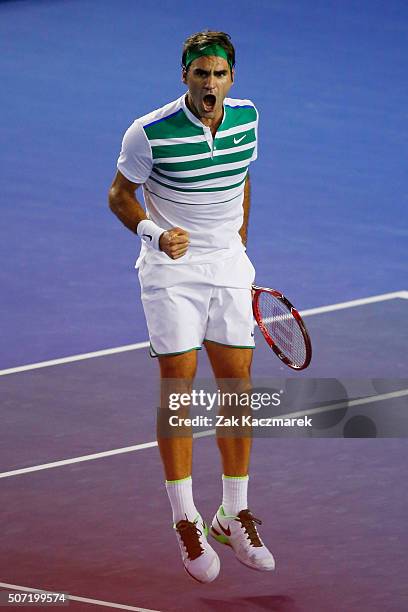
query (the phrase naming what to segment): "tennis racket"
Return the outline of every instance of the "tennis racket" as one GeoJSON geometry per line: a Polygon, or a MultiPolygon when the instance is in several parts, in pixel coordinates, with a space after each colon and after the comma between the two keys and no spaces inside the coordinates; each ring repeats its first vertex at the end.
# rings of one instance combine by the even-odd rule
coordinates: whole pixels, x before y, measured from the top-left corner
{"type": "Polygon", "coordinates": [[[260,330],[268,344],[283,363],[296,370],[305,369],[310,363],[312,355],[312,345],[306,327],[299,313],[284,295],[278,291],[253,285],[253,313],[260,330]]]}

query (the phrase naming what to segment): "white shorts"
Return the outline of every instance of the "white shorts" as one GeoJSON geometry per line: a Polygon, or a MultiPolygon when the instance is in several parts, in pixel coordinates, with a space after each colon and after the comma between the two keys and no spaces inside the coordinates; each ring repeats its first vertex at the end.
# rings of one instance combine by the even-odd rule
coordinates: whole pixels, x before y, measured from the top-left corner
{"type": "Polygon", "coordinates": [[[254,279],[255,270],[245,253],[233,259],[215,263],[200,264],[181,266],[142,264],[138,271],[142,290],[141,296],[150,338],[152,356],[177,354],[200,349],[204,340],[241,348],[254,348],[254,323],[252,309],[251,285],[254,279]],[[229,280],[233,286],[226,286],[226,269],[230,271],[229,280]]]}

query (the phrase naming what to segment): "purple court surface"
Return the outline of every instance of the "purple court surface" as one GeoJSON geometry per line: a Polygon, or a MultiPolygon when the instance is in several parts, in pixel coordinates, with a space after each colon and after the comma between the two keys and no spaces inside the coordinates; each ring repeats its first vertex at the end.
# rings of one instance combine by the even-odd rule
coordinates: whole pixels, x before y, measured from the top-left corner
{"type": "MultiPolygon", "coordinates": [[[[408,420],[407,316],[408,312],[408,196],[405,104],[408,92],[408,4],[403,0],[305,0],[209,1],[201,6],[188,3],[88,0],[0,0],[1,139],[0,398],[0,609],[21,610],[21,606],[5,606],[7,593],[40,590],[70,594],[68,609],[81,611],[109,609],[169,612],[405,612],[408,608],[407,446],[408,420]],[[248,251],[257,271],[256,284],[277,287],[303,312],[313,345],[313,363],[303,372],[289,371],[270,351],[257,330],[253,367],[254,386],[282,391],[286,415],[314,409],[314,426],[310,432],[264,434],[254,438],[250,484],[250,508],[263,521],[260,533],[277,558],[276,572],[258,573],[238,564],[231,551],[215,544],[222,563],[220,577],[208,586],[193,582],[183,570],[174,533],[155,436],[159,369],[146,348],[147,333],[133,264],[140,244],[108,211],[107,198],[123,133],[133,119],[181,95],[180,50],[186,36],[205,27],[229,32],[237,49],[237,73],[232,96],[252,99],[260,110],[260,157],[251,169],[252,197],[248,251]]],[[[221,500],[221,468],[213,432],[206,427],[196,433],[193,474],[196,504],[209,522],[221,500]]],[[[211,375],[205,350],[199,353],[198,381],[208,381],[211,375]]]]}

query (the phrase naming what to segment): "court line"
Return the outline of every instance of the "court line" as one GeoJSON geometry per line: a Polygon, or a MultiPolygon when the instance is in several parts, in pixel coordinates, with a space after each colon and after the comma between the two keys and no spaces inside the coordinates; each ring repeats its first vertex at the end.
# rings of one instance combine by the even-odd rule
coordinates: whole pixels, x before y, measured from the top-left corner
{"type": "Polygon", "coordinates": [[[89,461],[112,456],[131,452],[157,446],[157,441],[149,442],[120,448],[72,458],[57,461],[38,465],[6,472],[0,473],[0,478],[4,478],[32,472],[55,468],[82,462],[89,461]]]}
{"type": "MultiPolygon", "coordinates": [[[[105,356],[146,348],[149,346],[149,342],[145,341],[134,344],[125,345],[117,347],[64,357],[0,370],[0,376],[4,376],[18,373],[33,370],[64,364],[105,356]]],[[[300,311],[301,316],[308,316],[350,308],[399,298],[404,299],[408,299],[408,291],[400,291],[378,295],[360,299],[328,305],[300,311]]]]}
{"type": "MultiPolygon", "coordinates": [[[[160,612],[160,611],[131,606],[124,604],[120,604],[89,598],[66,594],[66,596],[69,600],[113,608],[138,612],[160,612]]],[[[0,582],[0,588],[31,593],[39,593],[46,594],[55,593],[55,591],[49,591],[11,584],[0,582]]]]}
{"type": "MultiPolygon", "coordinates": [[[[157,441],[154,441],[145,443],[77,457],[62,460],[18,469],[0,473],[0,479],[69,465],[136,451],[157,446],[157,441]]],[[[408,396],[408,388],[402,390],[376,395],[356,399],[329,405],[282,415],[273,415],[277,418],[300,418],[304,416],[335,410],[344,407],[352,407],[401,397],[408,396]]],[[[194,433],[193,438],[199,438],[209,436],[215,434],[215,429],[194,433]]]]}
{"type": "Polygon", "coordinates": [[[403,299],[408,299],[408,291],[397,291],[399,292],[394,292],[350,301],[338,303],[333,305],[324,306],[300,311],[300,313],[303,317],[318,314],[360,306],[398,298],[403,299]]]}
{"type": "Polygon", "coordinates": [[[150,342],[145,341],[134,344],[125,345],[118,347],[80,354],[70,356],[21,366],[0,370],[0,376],[3,376],[15,373],[38,369],[84,360],[130,351],[148,347],[150,342]]]}

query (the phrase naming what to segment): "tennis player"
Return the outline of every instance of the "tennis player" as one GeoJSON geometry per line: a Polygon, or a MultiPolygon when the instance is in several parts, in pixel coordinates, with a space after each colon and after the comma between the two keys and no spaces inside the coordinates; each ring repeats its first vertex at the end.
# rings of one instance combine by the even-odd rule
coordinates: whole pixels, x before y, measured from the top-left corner
{"type": "MultiPolygon", "coordinates": [[[[141,296],[149,332],[151,355],[158,358],[162,384],[162,408],[168,409],[167,380],[179,380],[178,390],[189,390],[197,369],[197,352],[204,344],[216,379],[241,380],[241,389],[250,389],[250,370],[254,345],[251,287],[255,272],[245,250],[250,202],[249,164],[257,158],[257,136],[258,114],[252,101],[226,97],[234,81],[235,51],[229,36],[223,32],[205,31],[190,36],[184,43],[182,54],[182,80],[188,89],[181,97],[136,120],[125,133],[117,166],[118,170],[109,193],[110,208],[126,227],[141,238],[141,253],[136,263],[141,287],[141,296]],[[141,185],[146,209],[134,195],[141,185]]],[[[274,558],[260,538],[256,525],[261,523],[248,509],[247,495],[251,436],[224,436],[217,431],[217,441],[222,460],[222,502],[213,519],[210,532],[220,542],[230,545],[239,561],[256,570],[274,570],[274,558]]],[[[220,567],[219,556],[207,540],[208,529],[194,502],[192,487],[192,435],[164,437],[158,429],[158,443],[166,477],[166,487],[173,514],[173,522],[186,572],[201,583],[210,582],[217,577],[220,567]]]]}

